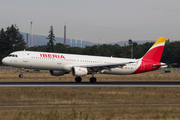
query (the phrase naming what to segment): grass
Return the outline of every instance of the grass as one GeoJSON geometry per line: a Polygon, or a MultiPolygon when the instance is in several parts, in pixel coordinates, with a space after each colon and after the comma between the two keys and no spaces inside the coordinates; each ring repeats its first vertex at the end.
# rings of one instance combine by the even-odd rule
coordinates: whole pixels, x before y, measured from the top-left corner
{"type": "MultiPolygon", "coordinates": [[[[115,75],[99,74],[95,74],[95,76],[97,79],[97,81],[172,81],[179,81],[180,79],[180,72],[177,71],[177,72],[166,73],[158,71],[152,71],[154,72],[140,73],[142,74],[124,75],[115,75]]],[[[6,70],[2,71],[1,69],[0,74],[0,82],[3,81],[39,81],[75,81],[74,79],[75,77],[70,74],[68,74],[61,76],[51,76],[49,73],[49,71],[43,71],[39,72],[25,73],[24,74],[23,78],[19,78],[18,75],[20,74],[14,74],[15,71],[10,71],[6,70]]],[[[82,77],[82,81],[89,81],[91,75],[86,75],[88,76],[82,77]]]]}
{"type": "MultiPolygon", "coordinates": [[[[97,87],[93,88],[85,87],[50,87],[46,88],[42,87],[28,88],[14,88],[0,88],[0,120],[7,120],[11,119],[16,120],[24,120],[22,119],[31,120],[68,120],[124,120],[145,120],[143,119],[154,120],[158,119],[163,120],[165,119],[170,120],[180,120],[180,105],[169,105],[172,104],[180,104],[180,88],[125,88],[97,87]],[[69,106],[55,106],[57,107],[48,106],[44,107],[38,105],[71,105],[69,106]],[[158,104],[156,105],[149,105],[151,104],[158,104]]],[[[96,75],[98,81],[142,81],[167,81],[178,81],[180,77],[178,72],[173,72],[169,74],[163,74],[160,72],[152,72],[148,73],[133,75],[126,76],[109,75],[102,75],[100,74],[96,75]]],[[[74,77],[67,75],[58,77],[50,76],[48,72],[46,71],[38,73],[26,73],[22,79],[18,77],[18,74],[13,74],[8,71],[0,71],[0,81],[74,81],[74,77]]],[[[91,76],[83,77],[83,81],[88,81],[91,76]]]]}
{"type": "Polygon", "coordinates": [[[50,107],[46,108],[42,107],[37,107],[31,108],[33,107],[25,108],[6,108],[0,109],[0,118],[3,120],[3,119],[22,120],[26,119],[27,120],[130,120],[145,120],[143,119],[154,120],[158,119],[163,120],[165,119],[170,120],[176,120],[180,119],[180,115],[179,106],[118,106],[108,107],[104,106],[98,107],[91,106],[85,107],[77,106],[79,107],[50,107]]]}
{"type": "Polygon", "coordinates": [[[44,88],[0,88],[0,105],[2,106],[11,105],[9,106],[24,105],[96,105],[103,104],[101,105],[108,104],[179,104],[180,102],[180,88],[145,88],[147,89],[141,88],[98,88],[74,87],[76,88],[62,87],[46,88],[42,87],[44,88]]]}

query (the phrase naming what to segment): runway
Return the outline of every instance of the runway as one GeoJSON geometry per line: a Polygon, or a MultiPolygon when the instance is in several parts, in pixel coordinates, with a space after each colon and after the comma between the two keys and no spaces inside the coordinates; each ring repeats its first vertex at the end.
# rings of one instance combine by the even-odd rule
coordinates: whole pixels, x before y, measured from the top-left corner
{"type": "Polygon", "coordinates": [[[73,82],[0,82],[0,87],[180,87],[180,82],[178,81],[125,81],[115,82],[111,82],[107,81],[109,82],[95,82],[97,83],[83,82],[79,83],[73,82]]]}
{"type": "Polygon", "coordinates": [[[86,104],[72,105],[74,104],[68,105],[28,105],[14,106],[0,106],[0,108],[22,108],[37,107],[89,107],[87,106],[94,107],[92,106],[99,107],[106,107],[110,106],[108,107],[119,106],[180,106],[180,104],[172,104],[166,103],[168,104],[86,104]]]}

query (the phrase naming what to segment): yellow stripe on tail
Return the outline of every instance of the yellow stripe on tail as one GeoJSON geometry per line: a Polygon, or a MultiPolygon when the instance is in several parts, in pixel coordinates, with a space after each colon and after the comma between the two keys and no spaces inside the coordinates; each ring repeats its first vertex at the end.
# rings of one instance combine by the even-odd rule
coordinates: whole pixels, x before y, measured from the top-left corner
{"type": "Polygon", "coordinates": [[[160,37],[153,45],[147,52],[143,57],[142,59],[150,60],[153,61],[160,62],[160,61],[164,47],[166,41],[166,37],[160,37]]]}
{"type": "Polygon", "coordinates": [[[162,43],[166,41],[166,37],[160,37],[153,45],[152,47],[160,43],[162,43]]]}

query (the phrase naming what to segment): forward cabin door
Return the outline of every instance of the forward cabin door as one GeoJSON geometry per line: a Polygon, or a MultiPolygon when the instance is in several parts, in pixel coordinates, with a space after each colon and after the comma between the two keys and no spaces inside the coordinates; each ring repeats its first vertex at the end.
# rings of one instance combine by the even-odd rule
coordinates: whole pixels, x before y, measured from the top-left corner
{"type": "Polygon", "coordinates": [[[23,53],[23,62],[28,62],[29,52],[28,54],[25,50],[23,53]]]}

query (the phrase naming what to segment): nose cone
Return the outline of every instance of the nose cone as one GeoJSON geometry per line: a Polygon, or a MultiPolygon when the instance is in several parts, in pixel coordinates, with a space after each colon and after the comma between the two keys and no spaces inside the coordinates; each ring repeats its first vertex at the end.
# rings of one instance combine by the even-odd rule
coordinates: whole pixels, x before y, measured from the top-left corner
{"type": "Polygon", "coordinates": [[[2,59],[2,63],[5,65],[9,64],[8,63],[7,58],[6,57],[2,59]]]}

